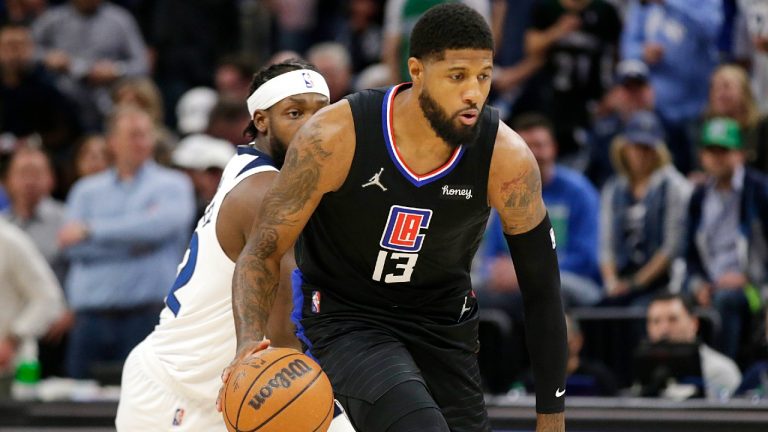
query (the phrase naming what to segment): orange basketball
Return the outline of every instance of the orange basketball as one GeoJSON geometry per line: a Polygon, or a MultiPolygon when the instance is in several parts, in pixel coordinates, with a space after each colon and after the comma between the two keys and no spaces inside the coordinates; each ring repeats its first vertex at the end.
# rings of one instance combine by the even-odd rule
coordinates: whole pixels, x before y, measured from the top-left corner
{"type": "Polygon", "coordinates": [[[268,348],[236,366],[229,377],[223,397],[223,415],[228,431],[236,432],[325,432],[332,420],[334,407],[333,394],[330,382],[318,364],[307,356],[293,349],[283,348],[268,348]]]}

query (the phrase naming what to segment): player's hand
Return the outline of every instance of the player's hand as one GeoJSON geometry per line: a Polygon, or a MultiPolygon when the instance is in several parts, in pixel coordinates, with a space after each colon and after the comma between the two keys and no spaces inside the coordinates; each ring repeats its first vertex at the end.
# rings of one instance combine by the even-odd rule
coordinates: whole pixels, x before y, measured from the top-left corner
{"type": "Polygon", "coordinates": [[[216,403],[217,411],[222,412],[223,409],[222,404],[222,396],[225,389],[233,367],[240,363],[250,356],[252,356],[256,353],[269,347],[271,341],[265,338],[264,340],[253,342],[246,344],[239,349],[234,359],[223,371],[221,376],[222,382],[222,386],[220,387],[216,403]]]}

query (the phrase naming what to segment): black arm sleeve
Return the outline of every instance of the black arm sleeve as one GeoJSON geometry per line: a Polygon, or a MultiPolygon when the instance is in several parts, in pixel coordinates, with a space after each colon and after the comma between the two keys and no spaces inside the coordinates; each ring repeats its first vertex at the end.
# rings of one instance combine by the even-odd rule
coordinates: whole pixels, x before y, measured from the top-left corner
{"type": "Polygon", "coordinates": [[[514,264],[523,299],[525,319],[525,331],[534,378],[536,398],[536,412],[544,414],[564,412],[565,377],[567,360],[567,344],[565,318],[560,292],[560,275],[555,247],[554,234],[547,214],[542,222],[529,232],[517,235],[505,235],[514,264]]]}

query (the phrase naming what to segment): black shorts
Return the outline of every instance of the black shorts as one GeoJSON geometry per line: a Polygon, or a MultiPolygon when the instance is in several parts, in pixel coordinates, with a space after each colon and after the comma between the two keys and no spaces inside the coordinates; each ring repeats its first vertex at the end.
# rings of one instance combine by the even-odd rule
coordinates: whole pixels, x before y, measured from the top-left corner
{"type": "MultiPolygon", "coordinates": [[[[491,430],[485,407],[477,359],[477,338],[478,320],[476,305],[464,321],[450,324],[434,324],[422,322],[415,316],[389,317],[356,317],[333,314],[329,316],[318,315],[307,317],[301,320],[303,334],[309,353],[317,359],[331,380],[335,392],[344,398],[355,398],[372,404],[389,390],[398,384],[411,380],[422,382],[429,391],[424,400],[415,404],[414,408],[436,407],[441,411],[452,432],[485,432],[491,430]]],[[[392,403],[390,416],[395,420],[412,411],[392,403]]]]}

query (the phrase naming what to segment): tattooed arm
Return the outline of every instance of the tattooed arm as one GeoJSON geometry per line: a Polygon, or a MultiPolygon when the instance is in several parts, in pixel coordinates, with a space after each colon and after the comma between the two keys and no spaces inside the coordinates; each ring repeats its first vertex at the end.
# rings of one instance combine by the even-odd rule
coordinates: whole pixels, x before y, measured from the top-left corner
{"type": "Polygon", "coordinates": [[[239,350],[262,339],[271,308],[275,299],[280,278],[280,259],[287,249],[292,246],[324,194],[339,188],[347,175],[354,151],[354,130],[350,108],[345,100],[320,111],[303,126],[290,144],[283,168],[265,197],[253,228],[236,265],[233,280],[233,309],[239,350]]]}
{"type": "Polygon", "coordinates": [[[537,422],[537,432],[555,432],[564,431],[564,402],[567,349],[564,314],[560,294],[560,283],[554,236],[543,201],[541,179],[537,163],[524,141],[503,123],[499,127],[491,165],[489,183],[489,202],[499,213],[506,239],[509,246],[523,299],[525,315],[525,330],[535,383],[537,422]]]}

